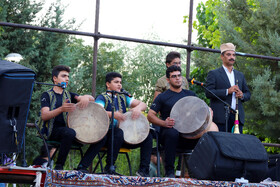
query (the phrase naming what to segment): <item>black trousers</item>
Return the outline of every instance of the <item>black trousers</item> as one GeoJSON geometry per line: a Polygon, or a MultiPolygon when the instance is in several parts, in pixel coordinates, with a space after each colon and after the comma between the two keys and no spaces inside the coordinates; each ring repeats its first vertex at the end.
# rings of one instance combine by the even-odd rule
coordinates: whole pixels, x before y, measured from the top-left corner
{"type": "Polygon", "coordinates": [[[81,165],[86,168],[88,168],[92,162],[92,161],[98,153],[103,146],[105,146],[107,138],[106,135],[103,139],[96,143],[91,144],[90,146],[87,150],[84,156],[79,164],[80,165],[81,165]]]}
{"type": "Polygon", "coordinates": [[[176,150],[179,149],[187,149],[191,150],[194,149],[194,148],[197,143],[199,139],[188,139],[181,137],[179,133],[176,129],[172,128],[161,128],[160,131],[159,142],[163,145],[165,158],[164,160],[165,164],[165,174],[166,176],[172,174],[174,174],[174,165],[176,154],[176,150]]]}
{"type": "MultiPolygon", "coordinates": [[[[123,131],[119,128],[115,128],[114,131],[114,138],[113,163],[112,162],[113,166],[116,160],[121,147],[125,148],[132,149],[140,147],[140,170],[146,173],[150,172],[149,171],[149,167],[152,149],[152,136],[150,132],[147,137],[142,143],[133,145],[132,144],[128,144],[124,142],[123,131]]],[[[112,153],[111,149],[112,141],[112,130],[111,128],[107,134],[107,143],[106,145],[108,150],[107,153],[106,163],[108,168],[111,164],[111,159],[112,153]]]]}
{"type": "Polygon", "coordinates": [[[49,140],[59,141],[61,143],[60,145],[58,157],[56,163],[56,165],[60,165],[64,166],[66,160],[72,144],[75,140],[76,133],[75,130],[72,129],[67,127],[59,127],[53,129],[50,137],[49,140]]]}
{"type": "MultiPolygon", "coordinates": [[[[53,130],[53,131],[49,139],[49,140],[53,140],[58,141],[61,143],[60,145],[58,157],[56,163],[56,165],[60,165],[64,166],[68,154],[71,148],[72,143],[76,141],[75,136],[76,136],[76,132],[72,128],[64,127],[59,127],[54,129],[53,130]]],[[[79,165],[81,165],[86,168],[89,167],[92,161],[102,147],[105,145],[106,141],[106,135],[102,140],[96,143],[90,145],[90,146],[86,152],[79,165]]]]}
{"type": "MultiPolygon", "coordinates": [[[[224,123],[216,123],[219,129],[219,131],[224,132],[232,132],[232,129],[234,125],[235,119],[235,114],[231,113],[229,114],[228,123],[228,127],[226,131],[226,124],[224,123]]],[[[239,130],[242,135],[243,132],[243,124],[240,123],[240,120],[239,123],[239,130]]]]}

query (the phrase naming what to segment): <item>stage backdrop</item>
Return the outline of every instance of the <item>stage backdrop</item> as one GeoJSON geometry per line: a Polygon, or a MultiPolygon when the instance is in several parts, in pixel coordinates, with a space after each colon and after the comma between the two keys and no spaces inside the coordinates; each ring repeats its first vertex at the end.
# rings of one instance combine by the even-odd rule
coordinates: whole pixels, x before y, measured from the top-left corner
{"type": "Polygon", "coordinates": [[[21,149],[25,131],[31,98],[35,77],[35,72],[32,70],[19,64],[14,63],[8,61],[0,60],[0,153],[20,152],[20,148],[21,149]]]}

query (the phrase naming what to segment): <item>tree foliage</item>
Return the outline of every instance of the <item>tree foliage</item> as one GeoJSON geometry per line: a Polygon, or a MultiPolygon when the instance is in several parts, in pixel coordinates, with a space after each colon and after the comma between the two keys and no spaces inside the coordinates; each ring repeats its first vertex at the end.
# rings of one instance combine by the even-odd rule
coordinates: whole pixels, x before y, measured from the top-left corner
{"type": "MultiPolygon", "coordinates": [[[[37,73],[36,81],[43,82],[51,82],[51,70],[55,65],[62,64],[70,65],[73,61],[69,57],[71,54],[67,51],[67,47],[71,42],[71,36],[56,33],[35,31],[33,30],[20,29],[12,27],[1,27],[0,42],[0,58],[4,59],[5,56],[13,52],[21,54],[24,58],[20,63],[23,65],[32,69],[37,73]]],[[[24,24],[32,24],[36,23],[40,26],[59,28],[69,28],[74,23],[73,20],[64,23],[62,19],[63,12],[64,12],[60,3],[52,4],[48,10],[43,16],[42,18],[38,18],[38,14],[42,9],[43,3],[37,1],[23,0],[25,1],[15,0],[5,0],[0,2],[0,17],[1,21],[24,24]]],[[[26,151],[29,165],[30,164],[35,155],[38,154],[39,147],[42,142],[38,138],[34,129],[28,129],[26,131],[26,151]]],[[[49,89],[51,88],[47,86],[43,86],[43,87],[35,85],[33,92],[28,121],[33,123],[38,117],[38,112],[40,108],[40,98],[42,91],[49,89]]]]}
{"type": "MultiPolygon", "coordinates": [[[[237,46],[237,51],[253,54],[272,56],[279,56],[279,50],[280,45],[279,34],[279,23],[280,19],[279,0],[270,0],[266,1],[262,0],[236,0],[226,1],[214,0],[210,0],[200,6],[204,8],[198,17],[203,18],[199,23],[198,28],[204,28],[204,25],[209,27],[208,23],[212,24],[220,32],[220,43],[231,42],[237,46]],[[216,17],[211,21],[207,22],[203,15],[203,10],[206,14],[208,8],[216,17]],[[216,6],[209,6],[209,3],[216,6]],[[213,23],[218,23],[217,25],[213,23]]],[[[279,105],[279,63],[275,61],[261,59],[257,59],[245,57],[237,57],[237,64],[236,68],[244,73],[252,94],[251,100],[245,104],[246,114],[246,126],[251,132],[276,139],[279,138],[280,127],[276,125],[279,121],[278,115],[279,105]]],[[[216,54],[210,54],[208,60],[199,56],[195,63],[200,65],[205,63],[209,66],[208,70],[220,66],[221,62],[216,54]],[[211,58],[211,64],[209,62],[211,58]]],[[[210,31],[213,33],[211,37],[207,33],[199,32],[202,34],[201,38],[208,39],[208,43],[202,40],[200,44],[203,45],[207,43],[208,47],[213,47],[210,42],[214,36],[214,32],[210,31]]]]}
{"type": "Polygon", "coordinates": [[[198,36],[197,41],[198,39],[199,44],[205,47],[215,48],[220,46],[220,32],[218,24],[218,17],[216,9],[216,7],[220,5],[222,1],[218,0],[209,0],[204,4],[203,2],[199,3],[199,4],[196,9],[197,13],[196,17],[198,21],[194,21],[193,23],[193,27],[198,31],[198,36]]]}

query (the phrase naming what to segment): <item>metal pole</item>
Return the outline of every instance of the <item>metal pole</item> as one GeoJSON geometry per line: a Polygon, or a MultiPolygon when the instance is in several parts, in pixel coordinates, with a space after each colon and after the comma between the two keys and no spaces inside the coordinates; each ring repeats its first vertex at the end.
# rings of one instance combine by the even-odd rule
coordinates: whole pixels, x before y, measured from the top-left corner
{"type": "MultiPolygon", "coordinates": [[[[96,92],[96,83],[97,67],[97,59],[98,45],[98,41],[99,37],[97,36],[94,36],[93,56],[93,60],[92,75],[92,96],[94,96],[95,98],[96,92]]],[[[96,0],[96,6],[95,23],[95,33],[96,35],[98,34],[99,20],[99,14],[100,0],[96,0]]]]}
{"type": "MultiPolygon", "coordinates": [[[[189,24],[188,29],[189,27],[188,34],[188,46],[191,46],[192,31],[192,27],[193,13],[193,0],[190,0],[189,15],[189,24]]],[[[186,72],[186,77],[189,78],[190,74],[190,68],[191,54],[192,50],[193,49],[189,48],[187,50],[187,57],[186,72]]]]}
{"type": "MultiPolygon", "coordinates": [[[[101,38],[124,41],[140,43],[155,45],[159,46],[174,47],[185,49],[188,49],[192,51],[194,50],[218,53],[220,54],[221,51],[217,49],[213,49],[209,48],[199,47],[192,45],[186,45],[180,44],[155,41],[133,38],[118,36],[108,35],[97,33],[98,34],[93,33],[77,31],[63,29],[51,28],[35,26],[14,23],[2,22],[0,20],[0,26],[6,26],[25,29],[38,30],[52,32],[68,34],[86,36],[95,37],[99,39],[100,38],[101,38]]],[[[237,57],[238,56],[242,56],[256,58],[270,60],[276,61],[280,61],[280,57],[268,56],[260,55],[244,53],[240,52],[236,52],[237,57]]]]}

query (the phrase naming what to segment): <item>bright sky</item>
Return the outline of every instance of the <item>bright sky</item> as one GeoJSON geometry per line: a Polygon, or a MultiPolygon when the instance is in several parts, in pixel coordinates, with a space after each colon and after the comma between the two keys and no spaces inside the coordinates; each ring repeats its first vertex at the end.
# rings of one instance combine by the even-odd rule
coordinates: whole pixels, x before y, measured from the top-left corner
{"type": "MultiPolygon", "coordinates": [[[[164,41],[174,43],[182,43],[182,41],[188,37],[188,24],[183,22],[183,16],[188,15],[189,13],[189,8],[190,0],[100,0],[99,31],[99,32],[103,34],[127,37],[134,37],[140,39],[147,39],[147,35],[154,33],[160,37],[164,41]]],[[[79,30],[79,31],[94,32],[95,22],[95,0],[60,0],[64,5],[68,5],[65,14],[65,19],[75,18],[79,24],[84,21],[79,30]]],[[[202,1],[204,2],[207,0],[194,0],[193,16],[195,20],[197,4],[202,1]]],[[[195,39],[196,31],[194,29],[192,43],[195,39]]],[[[89,37],[87,42],[91,43],[93,40],[89,37]]],[[[83,39],[87,39],[85,36],[83,39]]]]}

